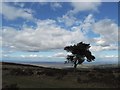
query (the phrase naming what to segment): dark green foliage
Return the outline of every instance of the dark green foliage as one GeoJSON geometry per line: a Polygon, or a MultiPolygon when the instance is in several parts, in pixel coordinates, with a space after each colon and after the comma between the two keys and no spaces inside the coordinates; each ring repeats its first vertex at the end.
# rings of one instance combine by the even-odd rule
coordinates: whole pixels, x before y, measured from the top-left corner
{"type": "Polygon", "coordinates": [[[94,60],[95,58],[91,53],[89,50],[90,46],[91,48],[90,44],[86,44],[82,42],[81,42],[76,45],[71,46],[67,46],[63,49],[67,51],[67,52],[71,52],[72,54],[73,55],[68,55],[66,59],[69,61],[67,62],[73,62],[74,64],[74,68],[78,67],[77,66],[77,64],[82,64],[84,61],[86,56],[88,62],[90,62],[94,60]],[[78,61],[78,62],[77,63],[77,61],[78,61]]]}

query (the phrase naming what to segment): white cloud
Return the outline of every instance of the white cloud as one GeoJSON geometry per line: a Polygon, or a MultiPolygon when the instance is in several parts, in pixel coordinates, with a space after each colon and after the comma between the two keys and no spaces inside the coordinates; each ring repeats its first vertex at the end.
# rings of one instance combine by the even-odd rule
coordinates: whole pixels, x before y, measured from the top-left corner
{"type": "Polygon", "coordinates": [[[95,37],[91,40],[89,40],[93,43],[94,43],[90,49],[90,50],[95,51],[111,50],[118,50],[118,25],[110,19],[104,19],[100,20],[96,22],[93,23],[91,27],[93,28],[91,28],[93,32],[101,36],[98,37],[95,37]]]}
{"type": "Polygon", "coordinates": [[[58,52],[60,53],[56,53],[55,55],[52,56],[55,57],[66,57],[67,54],[62,52],[58,52]]]}
{"type": "Polygon", "coordinates": [[[68,13],[64,15],[63,16],[58,18],[58,22],[60,23],[64,23],[66,27],[67,26],[68,28],[68,26],[72,26],[72,25],[76,24],[77,20],[77,18],[76,18],[72,15],[71,15],[68,13]]]}
{"type": "Polygon", "coordinates": [[[15,50],[33,51],[38,51],[50,49],[56,49],[63,48],[67,45],[78,43],[78,42],[83,41],[86,43],[93,43],[91,48],[89,49],[93,51],[111,50],[117,50],[118,48],[117,42],[118,34],[117,24],[113,22],[113,21],[109,19],[105,19],[95,22],[95,21],[92,14],[90,14],[84,19],[86,20],[81,21],[81,24],[77,26],[73,26],[71,27],[71,31],[64,29],[57,25],[55,20],[48,19],[46,20],[39,20],[35,23],[37,23],[37,25],[36,29],[31,28],[24,26],[23,29],[24,30],[18,31],[13,28],[9,27],[3,27],[5,28],[3,31],[3,42],[4,40],[3,46],[11,48],[15,50]],[[91,39],[86,37],[87,33],[86,35],[87,30],[89,31],[90,27],[91,28],[93,32],[100,35],[100,37],[96,37],[91,40],[91,39]],[[82,32],[82,31],[84,27],[85,32],[82,32]],[[87,24],[89,25],[86,25],[87,24]]]}
{"type": "Polygon", "coordinates": [[[73,8],[72,13],[74,13],[74,14],[79,12],[82,11],[98,11],[98,6],[100,6],[101,2],[100,4],[100,0],[96,0],[99,2],[71,2],[71,6],[72,5],[74,9],[73,8]]]}
{"type": "Polygon", "coordinates": [[[50,4],[53,10],[55,10],[59,8],[62,8],[62,4],[57,2],[53,2],[50,4]]]}
{"type": "Polygon", "coordinates": [[[94,38],[94,40],[96,43],[96,44],[104,46],[107,46],[109,44],[106,44],[106,41],[104,39],[100,38],[94,38]]]}
{"type": "Polygon", "coordinates": [[[22,18],[30,20],[33,20],[32,10],[28,9],[24,9],[18,8],[11,6],[6,3],[2,3],[2,12],[0,12],[0,13],[4,15],[4,18],[9,20],[13,20],[17,18],[22,18]]]}
{"type": "Polygon", "coordinates": [[[82,30],[84,33],[88,33],[91,28],[92,30],[92,27],[95,22],[95,21],[92,14],[89,14],[86,18],[85,16],[85,20],[81,23],[80,27],[81,25],[82,30]]]}
{"type": "Polygon", "coordinates": [[[118,56],[116,55],[107,55],[103,57],[110,58],[118,58],[118,56]]]}
{"type": "MultiPolygon", "coordinates": [[[[72,14],[68,12],[67,14],[63,15],[63,16],[58,18],[58,22],[61,23],[65,24],[65,26],[70,27],[71,27],[70,30],[73,31],[75,30],[80,31],[83,33],[84,37],[86,37],[89,31],[92,30],[93,25],[95,22],[93,15],[94,14],[89,14],[82,20],[78,19],[72,15],[72,14]]],[[[87,40],[88,43],[91,42],[89,38],[88,37],[88,41],[86,38],[85,43],[87,40]]]]}
{"type": "Polygon", "coordinates": [[[2,54],[2,57],[5,58],[17,58],[21,59],[19,58],[30,59],[31,58],[36,59],[43,58],[47,58],[47,56],[40,55],[36,54],[22,54],[14,56],[10,54],[2,54]]]}
{"type": "MultiPolygon", "coordinates": [[[[100,37],[94,38],[92,42],[94,42],[96,44],[90,48],[94,51],[109,50],[117,49],[117,45],[116,44],[118,40],[118,27],[116,23],[115,23],[110,19],[104,19],[96,22],[92,14],[87,15],[83,21],[78,19],[69,11],[64,15],[63,16],[58,18],[58,22],[63,23],[67,26],[71,26],[71,31],[64,29],[57,25],[57,21],[48,19],[49,20],[39,20],[35,23],[37,23],[37,28],[34,30],[25,26],[24,25],[23,30],[19,31],[18,31],[13,28],[9,27],[5,27],[6,30],[3,30],[3,41],[4,41],[3,45],[10,48],[17,50],[33,51],[37,51],[51,49],[63,48],[65,46],[72,43],[76,43],[81,41],[90,42],[91,42],[91,40],[85,36],[90,29],[95,33],[100,35],[100,37]]],[[[25,18],[30,19],[28,18],[33,18],[32,13],[33,12],[29,9],[18,9],[14,7],[12,7],[4,3],[5,4],[4,7],[7,8],[3,13],[8,19],[15,19],[19,17],[25,18]],[[11,11],[9,15],[7,11],[7,10],[11,11]],[[30,14],[30,16],[26,17],[27,14],[30,14]],[[13,14],[13,11],[15,12],[17,13],[13,14]],[[22,13],[24,14],[19,14],[22,13]]],[[[74,10],[73,8],[74,13],[76,10],[76,13],[81,11],[92,10],[97,10],[97,7],[101,4],[98,2],[84,2],[90,7],[83,7],[85,6],[84,3],[82,2],[83,4],[77,2],[72,2],[73,6],[74,4],[74,10]],[[81,8],[82,6],[82,10],[81,8]]],[[[60,3],[55,2],[57,3],[52,3],[55,4],[60,8],[61,6],[57,5],[60,3]]]]}
{"type": "Polygon", "coordinates": [[[62,2],[39,2],[39,5],[44,6],[44,5],[48,5],[49,4],[51,8],[51,9],[56,10],[60,8],[62,8],[62,2]]]}
{"type": "Polygon", "coordinates": [[[84,18],[83,19],[83,20],[79,18],[79,19],[75,17],[75,16],[72,12],[71,10],[69,11],[64,15],[62,17],[58,17],[57,19],[59,23],[63,23],[66,24],[64,25],[68,27],[75,26],[80,26],[80,28],[84,29],[82,30],[87,30],[91,28],[92,24],[95,22],[93,14],[89,14],[84,18]]]}
{"type": "Polygon", "coordinates": [[[95,45],[94,46],[92,45],[90,49],[91,51],[96,52],[108,50],[108,51],[111,50],[118,50],[118,46],[113,44],[111,44],[107,46],[95,45]]]}
{"type": "Polygon", "coordinates": [[[37,55],[35,55],[31,54],[31,55],[28,56],[30,57],[37,57],[37,55]]]}
{"type": "Polygon", "coordinates": [[[58,26],[54,20],[47,19],[49,20],[39,20],[37,23],[37,27],[34,31],[32,28],[23,27],[23,30],[19,31],[18,31],[13,28],[8,27],[4,27],[5,29],[3,31],[3,41],[4,41],[3,45],[10,48],[19,50],[32,51],[37,51],[51,49],[55,49],[62,48],[69,44],[71,44],[71,42],[72,42],[76,43],[74,42],[84,41],[85,39],[85,38],[83,34],[80,30],[74,29],[73,31],[69,31],[58,26]]]}
{"type": "Polygon", "coordinates": [[[97,43],[103,45],[108,45],[112,43],[116,43],[117,45],[118,39],[118,27],[116,23],[115,23],[110,19],[105,19],[101,20],[97,22],[93,25],[93,31],[101,36],[98,38],[97,39],[97,43]]]}
{"type": "Polygon", "coordinates": [[[25,58],[25,55],[19,55],[23,58],[25,58]]]}
{"type": "Polygon", "coordinates": [[[62,58],[66,58],[67,55],[72,55],[72,53],[70,52],[60,52],[56,53],[50,57],[55,57],[62,58]]]}
{"type": "Polygon", "coordinates": [[[118,55],[100,55],[97,57],[102,58],[104,58],[104,60],[112,60],[110,59],[114,60],[118,60],[117,57],[118,59],[118,55]]]}

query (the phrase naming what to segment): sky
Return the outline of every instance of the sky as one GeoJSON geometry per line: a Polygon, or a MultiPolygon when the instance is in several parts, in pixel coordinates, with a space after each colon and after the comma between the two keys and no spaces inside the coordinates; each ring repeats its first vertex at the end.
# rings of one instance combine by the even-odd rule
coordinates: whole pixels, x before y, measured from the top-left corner
{"type": "Polygon", "coordinates": [[[73,45],[78,43],[82,41],[91,45],[90,50],[96,58],[95,62],[96,61],[99,60],[99,62],[103,62],[106,60],[107,62],[114,61],[114,62],[118,61],[118,7],[118,3],[116,2],[3,2],[2,5],[2,11],[0,11],[0,16],[2,20],[2,23],[0,33],[1,31],[0,40],[1,46],[0,50],[2,54],[0,58],[4,61],[12,61],[10,60],[19,61],[51,61],[58,62],[65,61],[65,59],[66,55],[71,54],[65,51],[64,52],[64,47],[69,45],[73,45]]]}

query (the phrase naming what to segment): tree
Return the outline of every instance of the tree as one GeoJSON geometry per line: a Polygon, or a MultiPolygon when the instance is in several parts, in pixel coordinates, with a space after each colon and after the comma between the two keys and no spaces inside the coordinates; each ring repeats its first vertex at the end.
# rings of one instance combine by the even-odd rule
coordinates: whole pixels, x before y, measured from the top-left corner
{"type": "Polygon", "coordinates": [[[76,45],[71,46],[73,45],[70,46],[67,46],[63,49],[67,51],[67,52],[71,52],[73,54],[71,55],[67,55],[67,58],[65,58],[69,61],[67,62],[73,62],[74,64],[74,68],[76,68],[78,64],[82,64],[85,60],[85,56],[88,62],[90,62],[94,60],[95,58],[91,53],[89,50],[90,46],[91,48],[90,44],[86,44],[82,42],[81,42],[76,45]]]}

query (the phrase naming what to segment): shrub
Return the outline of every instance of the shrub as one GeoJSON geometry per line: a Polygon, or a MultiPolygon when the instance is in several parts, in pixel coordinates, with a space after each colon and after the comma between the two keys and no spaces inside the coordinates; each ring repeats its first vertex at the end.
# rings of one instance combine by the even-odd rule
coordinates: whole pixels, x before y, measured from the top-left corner
{"type": "Polygon", "coordinates": [[[80,77],[77,77],[77,82],[80,83],[82,81],[80,77]]]}
{"type": "Polygon", "coordinates": [[[12,69],[10,72],[11,75],[33,75],[34,74],[32,70],[28,69],[22,69],[18,68],[16,69],[12,69]]]}
{"type": "Polygon", "coordinates": [[[2,89],[3,90],[19,90],[19,86],[18,88],[17,84],[13,84],[7,85],[7,84],[3,86],[2,89]]]}

